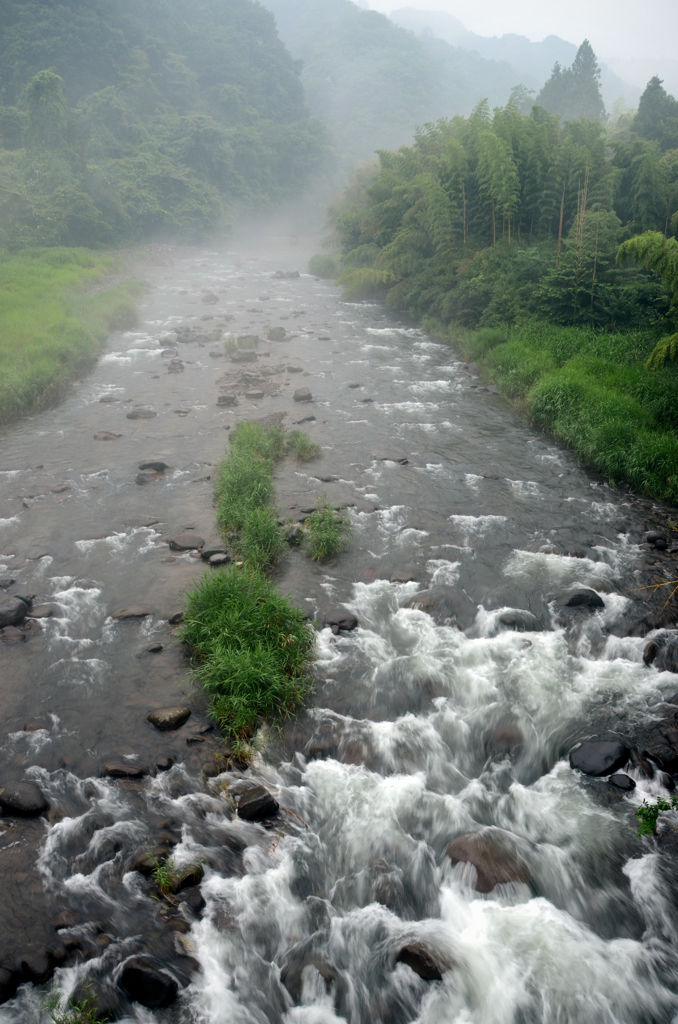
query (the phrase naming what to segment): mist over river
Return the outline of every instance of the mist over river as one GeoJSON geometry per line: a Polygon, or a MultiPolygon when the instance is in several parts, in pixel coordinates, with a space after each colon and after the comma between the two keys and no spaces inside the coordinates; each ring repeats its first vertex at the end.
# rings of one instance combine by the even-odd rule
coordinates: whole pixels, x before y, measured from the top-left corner
{"type": "Polygon", "coordinates": [[[674,781],[658,765],[673,756],[666,724],[675,714],[676,675],[642,662],[648,639],[664,638],[637,589],[665,569],[675,574],[675,554],[651,551],[644,536],[670,513],[608,486],[511,409],[456,352],[377,304],[342,302],[339,288],[304,273],[312,242],[269,238],[219,248],[155,247],[137,272],[149,284],[137,329],[112,335],[96,368],[57,406],[3,429],[0,444],[0,576],[14,581],[5,592],[34,597],[31,629],[0,644],[1,755],[3,776],[35,782],[50,803],[46,818],[0,818],[0,966],[27,981],[0,1008],[1,1024],[47,1021],[44,978],[68,996],[89,980],[120,1020],[212,1024],[406,1024],[639,1024],[678,1021],[677,879],[669,813],[660,840],[637,840],[635,811],[645,797],[668,796],[674,781]],[[290,430],[297,424],[322,446],[322,458],[303,465],[287,461],[275,471],[281,517],[302,522],[322,492],[349,512],[355,534],[345,553],[320,566],[292,547],[274,579],[317,624],[314,695],[296,719],[266,730],[251,769],[204,772],[221,749],[169,619],[182,609],[184,592],[206,568],[196,552],[170,550],[168,538],[193,531],[209,545],[219,542],[212,504],[215,470],[238,420],[276,416],[290,430]],[[126,959],[142,952],[151,956],[180,986],[176,1003],[153,1011],[123,1000],[115,982],[126,959]],[[636,786],[626,791],[570,768],[569,751],[590,738],[619,741],[629,749],[623,770],[636,786]],[[178,868],[201,861],[205,877],[173,903],[162,902],[134,860],[159,847],[170,851],[178,868]],[[274,794],[281,812],[263,823],[242,820],[234,802],[253,775],[274,794]],[[260,336],[256,362],[231,363],[218,332],[260,336]],[[185,703],[193,713],[178,730],[161,732],[145,718],[152,710],[185,703]],[[458,852],[480,835],[494,863],[486,871],[458,852]],[[356,630],[334,634],[324,620],[335,610],[358,618],[356,630]],[[582,587],[600,595],[599,607],[566,606],[567,595],[582,587]],[[106,765],[137,767],[138,778],[105,775],[106,765]],[[167,463],[156,479],[138,468],[146,461],[167,463]],[[266,342],[269,326],[285,327],[284,341],[266,342]],[[295,403],[292,393],[306,385],[313,401],[295,403]],[[411,964],[428,957],[430,980],[411,964]],[[217,405],[218,397],[236,393],[237,406],[217,405]],[[148,614],[113,618],[131,605],[148,614]]]}

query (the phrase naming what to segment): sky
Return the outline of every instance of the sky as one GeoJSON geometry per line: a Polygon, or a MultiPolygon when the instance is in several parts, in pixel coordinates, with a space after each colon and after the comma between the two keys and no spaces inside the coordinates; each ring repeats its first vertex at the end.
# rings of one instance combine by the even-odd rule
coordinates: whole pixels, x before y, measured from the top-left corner
{"type": "Polygon", "coordinates": [[[423,10],[444,10],[455,16],[470,30],[482,35],[521,34],[536,42],[552,34],[577,44],[585,38],[589,39],[597,55],[602,59],[616,57],[625,59],[659,57],[674,58],[678,57],[678,0],[593,0],[476,0],[470,5],[467,0],[368,0],[366,5],[385,14],[402,7],[414,7],[423,10]]]}

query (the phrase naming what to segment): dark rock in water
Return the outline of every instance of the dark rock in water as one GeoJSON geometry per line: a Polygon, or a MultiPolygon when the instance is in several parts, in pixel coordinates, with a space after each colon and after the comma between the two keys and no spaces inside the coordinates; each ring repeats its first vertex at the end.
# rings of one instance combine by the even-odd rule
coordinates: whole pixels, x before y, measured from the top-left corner
{"type": "Polygon", "coordinates": [[[217,405],[220,407],[232,407],[238,405],[238,400],[236,395],[228,394],[223,394],[217,397],[217,405]]]}
{"type": "Polygon", "coordinates": [[[49,956],[46,951],[35,950],[21,959],[21,971],[24,979],[35,984],[42,984],[50,978],[53,972],[53,964],[49,956]]]}
{"type": "Polygon", "coordinates": [[[604,608],[605,604],[599,594],[590,589],[581,589],[562,596],[556,602],[559,606],[572,608],[577,607],[582,607],[594,610],[604,608]]]}
{"type": "Polygon", "coordinates": [[[238,814],[242,819],[253,821],[275,816],[279,809],[279,804],[272,795],[262,785],[254,784],[241,795],[238,805],[238,814]]]}
{"type": "Polygon", "coordinates": [[[119,983],[123,990],[135,1001],[148,1008],[154,1009],[169,1006],[177,997],[178,985],[174,978],[155,964],[149,957],[135,956],[126,961],[121,972],[119,983]]]}
{"type": "Polygon", "coordinates": [[[161,352],[161,357],[168,358],[173,358],[178,356],[178,351],[174,349],[163,349],[161,352]]]}
{"type": "Polygon", "coordinates": [[[180,892],[191,887],[199,885],[203,879],[204,875],[204,870],[201,864],[195,863],[186,866],[179,876],[176,886],[175,891],[180,892]]]}
{"type": "Polygon", "coordinates": [[[336,969],[328,960],[315,950],[310,949],[308,943],[300,943],[290,949],[282,966],[280,976],[280,980],[292,997],[293,1001],[298,1005],[301,1001],[303,989],[303,972],[306,967],[312,967],[316,969],[325,982],[326,993],[329,993],[332,984],[338,976],[336,969]]]}
{"type": "Polygon", "coordinates": [[[145,471],[141,471],[136,474],[136,483],[139,485],[144,485],[155,481],[160,478],[161,474],[152,470],[145,471]]]}
{"type": "Polygon", "coordinates": [[[107,441],[116,439],[124,435],[122,434],[104,430],[95,432],[93,436],[95,440],[103,441],[107,441]]]}
{"type": "Polygon", "coordinates": [[[112,618],[118,620],[123,620],[133,618],[139,618],[149,616],[153,614],[153,610],[150,607],[133,605],[131,606],[125,606],[112,613],[112,618]]]}
{"type": "Polygon", "coordinates": [[[55,609],[51,606],[47,605],[39,605],[35,606],[31,606],[30,613],[31,618],[44,618],[53,617],[55,609]]]}
{"type": "Polygon", "coordinates": [[[529,872],[516,856],[500,847],[491,837],[478,833],[473,833],[456,837],[448,846],[447,853],[453,865],[464,862],[473,864],[477,871],[476,890],[485,893],[490,892],[496,885],[517,882],[529,884],[531,880],[529,872]]]}
{"type": "Polygon", "coordinates": [[[71,910],[64,910],[58,914],[56,918],[51,922],[55,930],[60,930],[66,928],[76,927],[81,921],[81,916],[71,910]]]}
{"type": "Polygon", "coordinates": [[[186,722],[191,714],[191,709],[181,706],[167,708],[154,710],[147,715],[147,720],[157,728],[161,730],[173,730],[178,728],[186,722]]]}
{"type": "Polygon", "coordinates": [[[154,642],[147,646],[141,653],[160,653],[163,649],[163,645],[158,642],[154,642]]]}
{"type": "Polygon", "coordinates": [[[208,560],[209,564],[214,567],[220,567],[232,562],[232,556],[226,552],[219,552],[221,553],[216,553],[210,556],[208,560]]]}
{"type": "Polygon", "coordinates": [[[332,612],[324,616],[324,626],[330,626],[333,634],[337,635],[340,630],[351,631],[358,626],[358,620],[354,615],[344,612],[332,612]]]}
{"type": "Polygon", "coordinates": [[[623,768],[630,758],[630,750],[620,742],[612,741],[586,741],[569,755],[570,765],[573,769],[578,770],[585,774],[598,777],[610,775],[623,768]]]}
{"type": "Polygon", "coordinates": [[[267,340],[273,342],[284,342],[286,335],[285,327],[279,326],[268,327],[267,336],[267,340]]]}
{"type": "Polygon", "coordinates": [[[258,358],[257,354],[254,350],[246,349],[231,351],[230,357],[230,361],[238,363],[255,362],[258,358]]]}
{"type": "Polygon", "coordinates": [[[157,847],[150,850],[145,850],[136,856],[129,866],[128,870],[137,872],[149,878],[158,865],[158,863],[166,858],[168,853],[167,848],[163,847],[157,847]]]}
{"type": "Polygon", "coordinates": [[[221,351],[211,351],[207,354],[212,358],[224,358],[225,356],[225,352],[221,351]]]}
{"type": "Polygon", "coordinates": [[[120,398],[110,394],[102,396],[98,401],[105,404],[118,402],[120,398]]]}
{"type": "Polygon", "coordinates": [[[0,642],[7,644],[13,644],[25,642],[27,638],[26,632],[18,627],[14,626],[8,626],[0,629],[0,642]]]}
{"type": "Polygon", "coordinates": [[[21,781],[16,782],[0,780],[0,806],[4,814],[25,817],[34,817],[42,814],[48,809],[49,805],[42,792],[35,784],[21,781]]]}
{"type": "Polygon", "coordinates": [[[654,661],[659,650],[659,645],[654,641],[649,641],[646,645],[643,652],[643,661],[646,666],[651,665],[654,661]]]}
{"type": "Polygon", "coordinates": [[[391,574],[389,581],[391,583],[403,584],[413,582],[418,582],[418,574],[405,570],[397,570],[391,574]]]}
{"type": "Polygon", "coordinates": [[[168,364],[167,368],[167,372],[172,374],[177,373],[183,372],[185,367],[183,362],[179,359],[173,357],[168,364]]]}
{"type": "Polygon", "coordinates": [[[264,392],[259,390],[252,390],[245,393],[245,397],[250,400],[259,400],[264,398],[264,392]]]}
{"type": "Polygon", "coordinates": [[[184,621],[185,615],[184,611],[178,611],[168,616],[168,623],[171,625],[177,625],[184,621]]]}
{"type": "Polygon", "coordinates": [[[139,463],[137,468],[141,471],[153,471],[157,473],[163,473],[166,469],[170,468],[163,460],[148,460],[139,463]]]}
{"type": "MultiPolygon", "coordinates": [[[[108,981],[102,978],[93,979],[88,977],[78,985],[70,998],[73,1003],[88,1002],[89,1013],[99,1022],[114,1021],[126,1015],[125,999],[118,990],[108,981]]],[[[86,1018],[89,1024],[90,1020],[89,1014],[86,1018]]]]}
{"type": "Polygon", "coordinates": [[[205,304],[217,304],[220,300],[218,295],[210,291],[209,291],[205,294],[204,294],[201,301],[205,304]]]}
{"type": "Polygon", "coordinates": [[[18,986],[19,980],[16,974],[6,968],[0,967],[0,1004],[5,1002],[14,997],[18,986]]]}
{"type": "Polygon", "coordinates": [[[199,916],[205,908],[206,904],[204,899],[201,894],[199,888],[195,887],[191,887],[182,893],[177,897],[181,904],[189,909],[195,916],[199,916]]]}
{"type": "Polygon", "coordinates": [[[362,387],[363,385],[359,383],[350,383],[347,385],[349,389],[356,389],[362,387]]]}
{"type": "Polygon", "coordinates": [[[624,791],[630,791],[636,789],[636,783],[632,778],[624,773],[616,773],[609,778],[609,783],[614,786],[614,787],[624,791]]]}
{"type": "Polygon", "coordinates": [[[186,551],[197,550],[203,548],[205,543],[204,539],[197,534],[187,530],[186,532],[171,538],[169,541],[169,546],[171,550],[180,551],[186,551]]]}
{"type": "Polygon", "coordinates": [[[303,387],[298,389],[294,391],[293,400],[296,402],[308,402],[312,401],[312,394],[308,387],[303,387]]]}
{"type": "Polygon", "coordinates": [[[497,620],[497,624],[518,632],[539,631],[544,627],[539,619],[532,613],[528,611],[519,609],[512,609],[501,614],[497,620]]]}
{"type": "Polygon", "coordinates": [[[146,769],[137,765],[131,763],[117,762],[109,762],[104,765],[102,774],[106,777],[128,779],[142,779],[147,773],[146,769]]]}
{"type": "Polygon", "coordinates": [[[149,409],[132,409],[126,416],[126,418],[132,420],[156,418],[158,413],[149,409]]]}
{"type": "Polygon", "coordinates": [[[660,671],[666,671],[678,673],[678,636],[674,631],[670,636],[659,636],[649,642],[646,646],[643,653],[643,659],[646,665],[652,665],[660,671]]]}
{"type": "Polygon", "coordinates": [[[5,590],[12,586],[16,581],[8,577],[3,577],[5,578],[0,578],[0,590],[5,590]]]}
{"type": "Polygon", "coordinates": [[[292,271],[284,271],[278,270],[271,276],[278,279],[295,279],[300,277],[300,274],[298,270],[292,271]]]}
{"type": "Polygon", "coordinates": [[[299,373],[303,372],[303,368],[299,366],[292,365],[288,365],[286,368],[288,373],[299,373]]]}
{"type": "Polygon", "coordinates": [[[208,761],[202,764],[201,769],[202,773],[208,778],[213,778],[219,775],[221,770],[216,761],[208,761]]]}
{"type": "Polygon", "coordinates": [[[128,527],[137,528],[141,528],[150,527],[159,523],[159,519],[152,517],[132,517],[132,518],[124,520],[124,525],[128,527]]]}
{"type": "Polygon", "coordinates": [[[646,534],[646,541],[652,546],[659,550],[666,550],[669,545],[669,540],[664,534],[652,531],[646,534]]]}
{"type": "Polygon", "coordinates": [[[454,965],[444,961],[440,956],[418,943],[410,943],[399,950],[396,959],[396,963],[403,963],[410,967],[419,977],[426,981],[440,981],[444,972],[451,969],[454,965]]]}
{"type": "Polygon", "coordinates": [[[167,771],[173,766],[174,762],[171,757],[160,757],[156,762],[156,768],[160,771],[167,771]]]}

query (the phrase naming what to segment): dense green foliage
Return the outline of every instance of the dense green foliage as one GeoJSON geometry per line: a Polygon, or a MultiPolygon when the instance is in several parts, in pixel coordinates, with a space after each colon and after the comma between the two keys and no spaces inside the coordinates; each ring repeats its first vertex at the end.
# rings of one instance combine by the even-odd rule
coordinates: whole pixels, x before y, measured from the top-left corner
{"type": "Polygon", "coordinates": [[[317,561],[321,561],[338,553],[346,547],[352,535],[352,528],[346,512],[334,510],[326,495],[319,495],[315,510],[308,518],[305,524],[308,537],[308,553],[311,558],[317,561]]]}
{"type": "Polygon", "coordinates": [[[0,257],[0,319],[2,326],[0,337],[0,421],[8,420],[23,412],[38,408],[61,395],[68,381],[92,365],[98,355],[109,330],[132,327],[136,321],[135,296],[139,294],[139,286],[130,282],[96,290],[116,266],[112,259],[94,255],[85,249],[53,249],[49,250],[28,250],[18,255],[0,257]]]}
{"type": "MultiPolygon", "coordinates": [[[[603,470],[611,481],[626,482],[645,493],[678,503],[678,367],[670,362],[678,352],[678,241],[667,234],[678,232],[678,151],[664,148],[660,140],[642,138],[643,117],[609,131],[596,119],[565,122],[537,106],[525,117],[513,101],[491,114],[483,102],[468,119],[457,117],[418,130],[413,147],[380,154],[380,166],[357,177],[329,214],[342,245],[342,281],[347,300],[378,297],[422,320],[435,332],[456,338],[470,357],[478,360],[511,398],[522,403],[536,422],[570,444],[584,461],[603,470]],[[470,339],[459,327],[477,331],[470,339]]],[[[657,90],[651,81],[645,95],[657,90]]]]}
{"type": "Polygon", "coordinates": [[[670,802],[658,797],[656,803],[649,805],[644,799],[641,806],[636,810],[635,815],[640,822],[636,837],[650,836],[655,834],[659,813],[678,809],[678,797],[672,796],[670,802]]]}
{"type": "Polygon", "coordinates": [[[563,121],[578,120],[582,118],[605,120],[606,114],[600,87],[600,72],[595,55],[588,40],[584,40],[570,68],[562,68],[557,61],[551,75],[539,93],[536,102],[553,114],[557,114],[563,121]]]}
{"type": "Polygon", "coordinates": [[[26,245],[96,245],[143,238],[158,232],[194,236],[226,225],[235,206],[264,207],[298,192],[324,153],[323,128],[308,119],[298,68],[278,38],[272,16],[250,0],[81,0],[4,0],[0,20],[0,244],[16,248],[26,245]]]}
{"type": "Polygon", "coordinates": [[[291,714],[308,694],[309,682],[305,668],[313,646],[313,631],[306,622],[303,613],[294,608],[288,600],[277,593],[273,584],[258,570],[233,568],[207,572],[188,597],[186,614],[180,637],[190,648],[196,661],[194,675],[210,696],[210,713],[225,733],[237,739],[246,739],[253,731],[259,719],[291,714]]]}

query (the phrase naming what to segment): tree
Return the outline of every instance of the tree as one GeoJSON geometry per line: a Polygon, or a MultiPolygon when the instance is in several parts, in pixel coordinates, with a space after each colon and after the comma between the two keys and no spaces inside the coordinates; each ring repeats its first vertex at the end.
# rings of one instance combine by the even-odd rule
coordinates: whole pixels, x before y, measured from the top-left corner
{"type": "Polygon", "coordinates": [[[26,90],[27,119],[24,134],[24,142],[26,149],[41,150],[58,150],[65,146],[67,131],[67,114],[62,80],[52,68],[38,72],[32,80],[26,90]]]}
{"type": "Polygon", "coordinates": [[[595,54],[588,40],[583,41],[570,68],[562,69],[557,61],[554,66],[551,77],[545,84],[537,98],[536,103],[566,121],[577,120],[587,118],[602,121],[606,120],[605,108],[600,89],[600,71],[595,54]]]}
{"type": "Polygon", "coordinates": [[[661,79],[655,76],[649,82],[639,102],[638,112],[632,124],[632,131],[643,138],[657,141],[663,151],[678,147],[678,101],[668,94],[663,87],[661,79]]]}
{"type": "MultiPolygon", "coordinates": [[[[626,241],[620,246],[617,258],[621,266],[631,261],[638,263],[657,274],[669,294],[672,311],[678,308],[678,240],[671,238],[667,239],[659,232],[647,231],[642,234],[626,241]]],[[[647,366],[652,369],[661,369],[666,362],[678,358],[678,332],[660,340],[648,359],[647,366]]]]}

